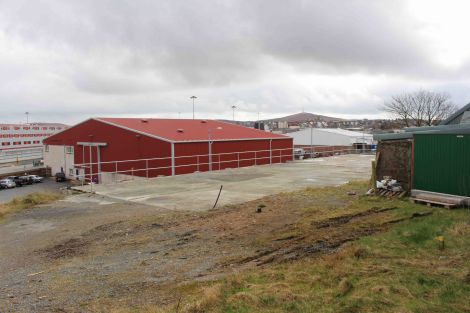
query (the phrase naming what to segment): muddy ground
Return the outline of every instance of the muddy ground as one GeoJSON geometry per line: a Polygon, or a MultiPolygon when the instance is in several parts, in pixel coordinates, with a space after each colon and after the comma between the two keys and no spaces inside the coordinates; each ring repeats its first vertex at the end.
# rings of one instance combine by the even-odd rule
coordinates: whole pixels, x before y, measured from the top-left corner
{"type": "Polygon", "coordinates": [[[149,303],[162,305],[175,302],[181,295],[174,292],[173,287],[179,284],[199,280],[210,280],[255,267],[333,252],[346,242],[384,230],[391,223],[397,222],[393,207],[360,207],[353,205],[359,196],[346,194],[351,191],[363,194],[364,185],[348,185],[344,187],[306,190],[269,196],[260,199],[207,212],[173,212],[135,203],[115,202],[99,196],[77,195],[56,203],[29,210],[12,217],[0,224],[0,312],[67,312],[106,311],[115,307],[131,307],[149,303]],[[260,214],[256,212],[260,203],[263,207],[260,214]]]}

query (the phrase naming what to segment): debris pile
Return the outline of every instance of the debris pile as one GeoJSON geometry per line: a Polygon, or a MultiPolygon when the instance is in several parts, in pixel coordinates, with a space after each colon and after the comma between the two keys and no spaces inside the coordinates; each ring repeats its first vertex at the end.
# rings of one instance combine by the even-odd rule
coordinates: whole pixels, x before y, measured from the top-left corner
{"type": "Polygon", "coordinates": [[[397,196],[401,197],[405,196],[407,192],[403,189],[402,185],[395,179],[389,176],[385,176],[384,175],[383,180],[375,182],[375,188],[369,190],[367,194],[375,194],[383,196],[390,196],[392,197],[397,196]]]}

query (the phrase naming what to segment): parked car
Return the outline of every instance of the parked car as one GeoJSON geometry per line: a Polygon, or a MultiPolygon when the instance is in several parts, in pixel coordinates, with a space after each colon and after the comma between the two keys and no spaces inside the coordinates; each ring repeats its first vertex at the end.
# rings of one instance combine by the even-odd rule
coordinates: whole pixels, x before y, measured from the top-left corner
{"type": "Polygon", "coordinates": [[[25,185],[25,181],[19,176],[10,176],[6,178],[10,180],[11,180],[15,183],[17,187],[23,187],[21,186],[25,185]]]}
{"type": "Polygon", "coordinates": [[[67,179],[65,173],[61,172],[59,172],[55,174],[56,182],[63,182],[67,181],[67,179]]]}
{"type": "Polygon", "coordinates": [[[9,179],[4,179],[0,180],[0,189],[8,189],[16,187],[16,185],[14,181],[9,179]]]}
{"type": "Polygon", "coordinates": [[[32,185],[34,183],[32,179],[31,179],[29,175],[24,175],[26,176],[20,176],[20,177],[23,181],[24,183],[22,184],[27,185],[32,185]]]}
{"type": "Polygon", "coordinates": [[[300,148],[295,148],[294,151],[294,157],[297,159],[303,159],[305,154],[305,153],[304,149],[300,148]]]}
{"type": "Polygon", "coordinates": [[[36,175],[30,175],[28,176],[30,180],[34,183],[39,183],[43,182],[43,180],[44,178],[40,176],[36,175]]]}

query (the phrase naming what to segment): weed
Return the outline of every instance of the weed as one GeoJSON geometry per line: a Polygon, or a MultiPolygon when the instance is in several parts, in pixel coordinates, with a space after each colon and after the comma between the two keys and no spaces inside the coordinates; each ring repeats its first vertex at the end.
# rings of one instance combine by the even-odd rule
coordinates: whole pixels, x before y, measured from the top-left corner
{"type": "Polygon", "coordinates": [[[27,209],[29,209],[41,204],[45,204],[61,199],[62,195],[58,193],[34,193],[21,197],[15,198],[9,202],[5,204],[0,204],[0,220],[6,216],[6,215],[11,214],[27,209]]]}

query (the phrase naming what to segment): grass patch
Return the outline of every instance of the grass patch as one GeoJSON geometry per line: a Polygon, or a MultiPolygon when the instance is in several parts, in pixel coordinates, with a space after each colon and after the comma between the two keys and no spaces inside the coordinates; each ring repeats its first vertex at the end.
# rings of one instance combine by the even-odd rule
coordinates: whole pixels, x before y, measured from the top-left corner
{"type": "MultiPolygon", "coordinates": [[[[172,287],[172,292],[183,297],[180,304],[170,303],[164,312],[204,312],[273,312],[324,313],[349,312],[470,312],[470,222],[468,210],[450,210],[438,208],[430,208],[401,199],[362,196],[367,188],[366,183],[351,183],[340,187],[315,188],[279,195],[278,201],[285,201],[287,209],[298,207],[302,209],[289,211],[301,217],[298,222],[291,224],[273,234],[266,234],[261,241],[265,246],[277,242],[296,242],[296,238],[305,237],[308,242],[315,243],[318,234],[323,231],[326,241],[347,231],[354,234],[356,230],[376,228],[378,232],[364,233],[359,239],[345,243],[334,253],[320,253],[283,263],[270,263],[264,266],[256,267],[213,282],[194,282],[172,287]],[[437,240],[437,236],[443,236],[445,243],[443,250],[437,240]],[[354,191],[360,196],[348,196],[347,191],[354,191]],[[371,208],[391,208],[385,211],[375,211],[371,208]],[[326,221],[332,225],[319,228],[326,221]],[[432,211],[431,215],[421,214],[432,211]]],[[[137,309],[126,312],[150,312],[148,308],[137,309]]]]}
{"type": "Polygon", "coordinates": [[[35,193],[20,197],[15,198],[9,202],[4,204],[0,204],[0,221],[7,215],[15,213],[23,210],[32,208],[38,205],[50,203],[59,199],[62,198],[62,195],[58,193],[35,193]]]}
{"type": "MultiPolygon", "coordinates": [[[[433,214],[425,217],[407,220],[393,225],[385,232],[365,237],[344,246],[336,253],[248,271],[236,277],[228,278],[219,283],[222,290],[216,306],[212,306],[200,312],[461,312],[470,312],[470,280],[470,226],[468,222],[468,213],[464,210],[452,210],[433,208],[433,214]],[[435,236],[445,236],[445,248],[441,251],[435,236]],[[237,279],[236,287],[230,282],[237,279]]],[[[393,213],[395,217],[409,216],[413,213],[427,211],[429,208],[402,200],[360,196],[352,200],[341,195],[346,200],[341,212],[356,212],[372,206],[398,207],[393,213]]],[[[301,226],[297,225],[296,233],[309,226],[319,217],[307,214],[301,226]]],[[[306,212],[317,212],[320,208],[305,208],[306,212]]],[[[195,290],[202,288],[196,284],[195,290]]],[[[328,210],[335,209],[329,205],[328,210]]]]}

